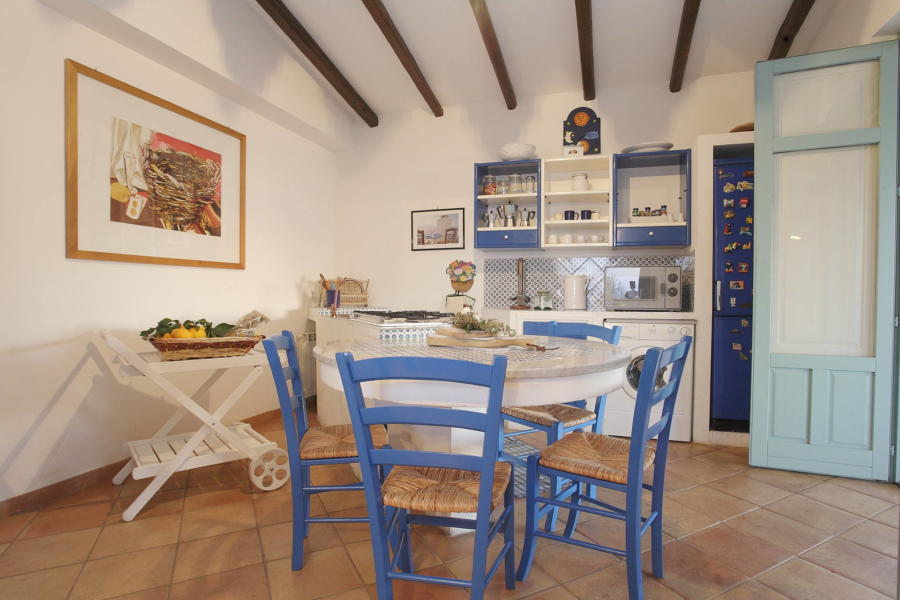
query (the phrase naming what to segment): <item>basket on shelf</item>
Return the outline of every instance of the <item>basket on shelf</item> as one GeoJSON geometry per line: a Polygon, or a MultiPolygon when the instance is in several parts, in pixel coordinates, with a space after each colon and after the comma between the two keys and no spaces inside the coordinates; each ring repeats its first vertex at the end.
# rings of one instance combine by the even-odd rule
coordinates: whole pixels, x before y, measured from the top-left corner
{"type": "Polygon", "coordinates": [[[470,290],[473,286],[474,280],[470,279],[466,281],[460,281],[451,279],[450,281],[452,287],[455,291],[464,293],[470,290]]]}
{"type": "MultiPolygon", "coordinates": [[[[340,292],[340,306],[345,307],[363,307],[368,306],[368,296],[367,289],[369,284],[369,280],[358,280],[350,278],[345,278],[337,288],[340,292]]],[[[325,290],[323,288],[320,292],[320,297],[319,302],[320,306],[328,306],[325,290]]],[[[335,283],[335,280],[326,280],[329,286],[335,283]]]]}
{"type": "Polygon", "coordinates": [[[233,336],[231,337],[192,338],[162,338],[152,337],[146,338],[160,354],[163,361],[241,356],[247,354],[264,336],[241,337],[233,336]]]}

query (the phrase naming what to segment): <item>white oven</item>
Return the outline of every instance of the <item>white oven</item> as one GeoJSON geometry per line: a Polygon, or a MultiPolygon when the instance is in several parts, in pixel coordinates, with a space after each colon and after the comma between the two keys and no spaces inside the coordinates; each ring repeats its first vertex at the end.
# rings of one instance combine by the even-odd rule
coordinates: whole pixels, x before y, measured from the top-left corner
{"type": "Polygon", "coordinates": [[[643,310],[654,311],[682,311],[682,272],[680,267],[671,266],[667,267],[646,266],[644,267],[609,267],[605,269],[604,306],[609,310],[638,311],[643,310]]]}

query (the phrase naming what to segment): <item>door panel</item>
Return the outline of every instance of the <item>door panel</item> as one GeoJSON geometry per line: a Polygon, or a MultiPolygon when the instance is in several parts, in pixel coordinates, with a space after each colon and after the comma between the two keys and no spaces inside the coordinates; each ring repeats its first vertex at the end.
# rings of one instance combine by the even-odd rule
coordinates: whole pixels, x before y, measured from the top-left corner
{"type": "Polygon", "coordinates": [[[755,168],[756,172],[755,299],[751,407],[751,461],[752,465],[854,477],[888,479],[891,475],[892,411],[895,401],[895,304],[897,212],[897,94],[898,42],[894,41],[757,64],[755,168]]]}

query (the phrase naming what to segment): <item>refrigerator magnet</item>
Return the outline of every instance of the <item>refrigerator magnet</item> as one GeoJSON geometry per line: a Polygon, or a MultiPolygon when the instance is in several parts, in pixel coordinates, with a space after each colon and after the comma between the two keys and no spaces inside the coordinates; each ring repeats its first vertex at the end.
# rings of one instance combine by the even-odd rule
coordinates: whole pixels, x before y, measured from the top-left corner
{"type": "Polygon", "coordinates": [[[733,225],[730,223],[725,223],[723,229],[723,234],[725,235],[729,235],[733,233],[733,225]]]}
{"type": "Polygon", "coordinates": [[[731,297],[730,299],[729,297],[729,306],[733,308],[737,306],[737,300],[735,297],[731,297]]]}
{"type": "Polygon", "coordinates": [[[739,351],[739,360],[744,361],[749,360],[749,356],[741,351],[739,351]]]}
{"type": "Polygon", "coordinates": [[[735,217],[735,213],[733,209],[728,209],[723,212],[723,217],[726,219],[732,219],[735,217]]]}
{"type": "Polygon", "coordinates": [[[754,171],[752,170],[747,170],[742,173],[741,177],[745,179],[754,177],[754,171]]]}
{"type": "Polygon", "coordinates": [[[732,252],[733,250],[731,246],[731,244],[729,244],[725,246],[724,245],[723,252],[727,254],[732,252]]]}
{"type": "Polygon", "coordinates": [[[734,176],[734,172],[728,172],[723,169],[720,168],[716,170],[718,179],[724,179],[729,178],[734,176]]]}
{"type": "Polygon", "coordinates": [[[749,319],[741,319],[741,327],[749,327],[749,319]]]}
{"type": "Polygon", "coordinates": [[[743,350],[742,349],[742,344],[740,343],[732,343],[732,350],[739,351],[743,350]]]}
{"type": "Polygon", "coordinates": [[[742,209],[747,209],[749,206],[749,198],[745,197],[743,197],[739,199],[739,207],[742,209]]]}
{"type": "Polygon", "coordinates": [[[742,244],[741,247],[744,250],[752,250],[752,242],[746,242],[742,244]]]}
{"type": "Polygon", "coordinates": [[[744,281],[740,280],[731,280],[733,281],[729,281],[729,289],[732,290],[743,290],[744,288],[744,281]]]}
{"type": "Polygon", "coordinates": [[[734,271],[734,267],[732,262],[725,262],[724,272],[727,273],[733,273],[734,271]]]}
{"type": "Polygon", "coordinates": [[[726,184],[725,182],[723,189],[724,193],[729,193],[734,192],[736,188],[735,184],[731,183],[732,182],[727,182],[726,184]]]}
{"type": "Polygon", "coordinates": [[[749,225],[753,223],[753,218],[752,216],[748,216],[746,217],[745,218],[745,223],[749,225]]]}
{"type": "Polygon", "coordinates": [[[752,236],[751,228],[748,226],[741,226],[739,230],[739,235],[752,236]]]}
{"type": "Polygon", "coordinates": [[[740,334],[740,330],[736,328],[735,329],[731,329],[730,332],[732,334],[740,334]]]}
{"type": "MultiPolygon", "coordinates": [[[[750,271],[750,267],[749,263],[745,262],[741,262],[739,263],[738,264],[738,272],[741,273],[749,273],[750,271]]],[[[725,264],[729,264],[731,263],[727,263],[725,264]]],[[[727,272],[727,267],[726,270],[727,272]]]]}
{"type": "Polygon", "coordinates": [[[737,185],[736,184],[736,189],[740,190],[741,191],[752,190],[753,188],[753,183],[748,181],[739,181],[737,185]]]}
{"type": "Polygon", "coordinates": [[[724,199],[723,200],[723,208],[733,208],[735,204],[734,199],[732,198],[726,198],[724,199]]]}

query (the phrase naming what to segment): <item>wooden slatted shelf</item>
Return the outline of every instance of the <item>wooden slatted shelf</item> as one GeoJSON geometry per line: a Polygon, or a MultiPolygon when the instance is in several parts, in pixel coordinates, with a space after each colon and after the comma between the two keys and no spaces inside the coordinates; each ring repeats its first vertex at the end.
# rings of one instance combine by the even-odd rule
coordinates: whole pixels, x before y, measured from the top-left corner
{"type": "MultiPolygon", "coordinates": [[[[176,454],[193,434],[193,432],[185,433],[129,442],[127,444],[136,465],[132,473],[135,479],[151,477],[161,470],[166,463],[174,458],[176,454]]],[[[193,456],[187,459],[179,470],[186,470],[223,463],[239,459],[246,458],[244,454],[230,445],[215,433],[211,433],[193,450],[193,456]]],[[[249,424],[239,422],[228,427],[254,449],[258,449],[260,453],[277,447],[276,443],[269,440],[253,429],[249,424]]]]}

